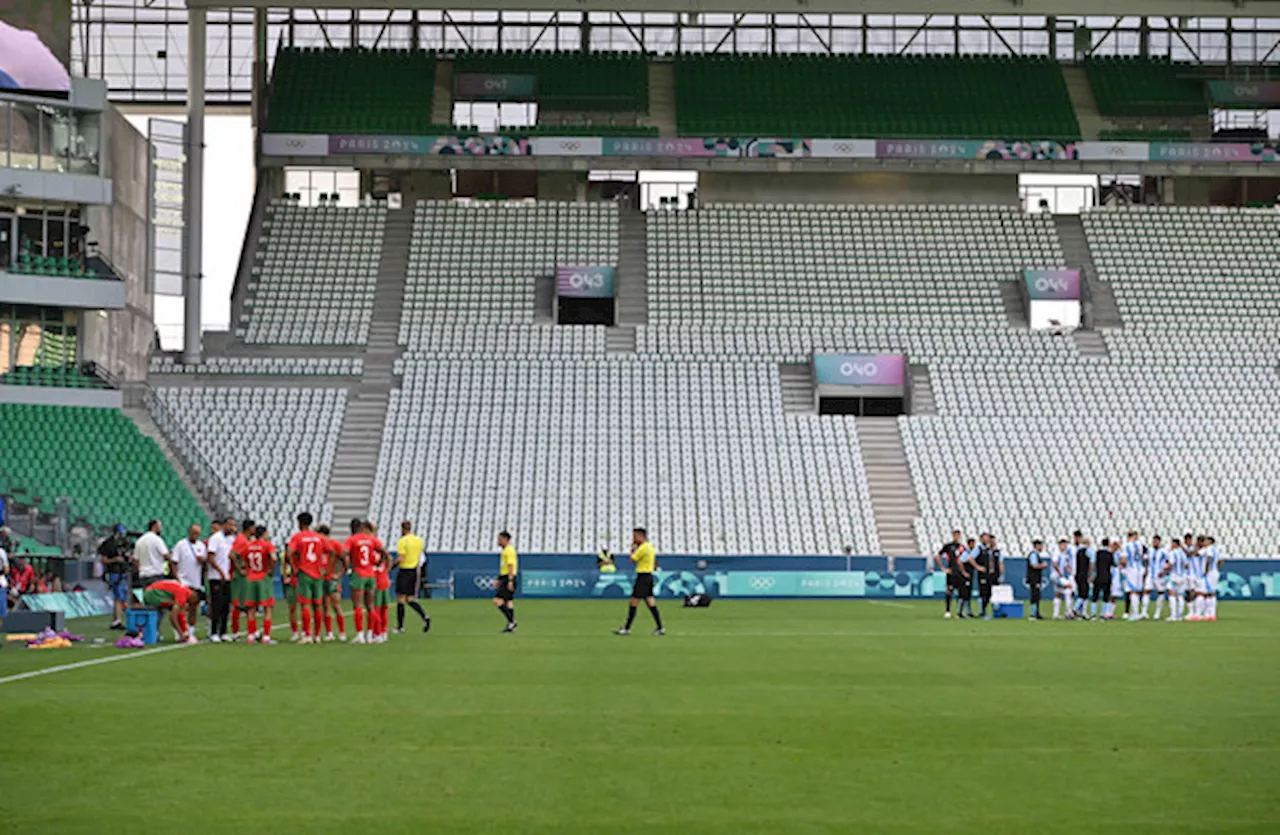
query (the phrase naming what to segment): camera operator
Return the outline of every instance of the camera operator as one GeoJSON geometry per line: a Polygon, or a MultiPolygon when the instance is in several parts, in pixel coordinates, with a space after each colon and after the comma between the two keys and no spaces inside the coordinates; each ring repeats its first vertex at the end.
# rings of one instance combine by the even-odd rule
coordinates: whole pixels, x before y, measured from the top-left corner
{"type": "Polygon", "coordinates": [[[103,566],[103,578],[111,592],[113,603],[113,618],[110,628],[116,630],[124,630],[123,616],[129,597],[129,573],[131,548],[124,525],[117,525],[113,532],[98,545],[97,554],[103,566]]]}

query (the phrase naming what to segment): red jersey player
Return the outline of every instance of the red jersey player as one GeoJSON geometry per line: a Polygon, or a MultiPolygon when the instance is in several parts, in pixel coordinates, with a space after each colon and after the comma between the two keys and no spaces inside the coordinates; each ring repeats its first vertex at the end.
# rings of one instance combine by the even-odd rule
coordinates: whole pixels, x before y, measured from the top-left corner
{"type": "Polygon", "coordinates": [[[345,620],[341,610],[342,578],[346,571],[346,566],[342,553],[342,544],[330,536],[330,528],[326,525],[320,525],[316,531],[325,537],[327,548],[324,581],[324,622],[326,634],[325,641],[334,641],[333,620],[336,616],[338,627],[338,639],[346,642],[345,620]]]}
{"type": "Polygon", "coordinates": [[[248,643],[257,643],[256,631],[257,627],[257,607],[263,607],[264,620],[261,644],[276,644],[271,636],[274,599],[271,579],[275,563],[275,547],[266,537],[267,529],[265,525],[258,525],[239,561],[246,578],[244,596],[241,600],[241,608],[246,611],[249,632],[248,643]]]}
{"type": "Polygon", "coordinates": [[[238,566],[238,555],[242,556],[247,553],[249,538],[255,528],[255,524],[253,520],[247,518],[241,523],[240,532],[235,537],[232,547],[231,566],[232,570],[231,591],[231,639],[236,640],[240,639],[241,615],[241,601],[244,595],[245,587],[245,576],[238,566]]]}
{"type": "Polygon", "coordinates": [[[299,531],[292,536],[287,546],[286,555],[292,567],[296,584],[298,601],[301,608],[302,630],[301,643],[319,642],[324,596],[324,576],[328,559],[328,544],[326,538],[311,529],[313,518],[309,512],[302,512],[297,517],[299,531]]]}
{"type": "MultiPolygon", "coordinates": [[[[373,640],[377,643],[383,643],[387,642],[390,593],[390,584],[389,573],[390,563],[389,556],[383,549],[375,565],[375,589],[373,595],[373,605],[371,610],[375,615],[373,640]]],[[[371,534],[376,535],[376,527],[370,523],[371,534]]]]}
{"type": "Polygon", "coordinates": [[[357,635],[354,643],[372,643],[372,629],[374,625],[374,592],[376,588],[375,568],[380,556],[386,554],[383,545],[372,533],[372,526],[367,522],[352,520],[353,535],[344,543],[343,548],[348,557],[352,572],[350,583],[357,635]],[[369,610],[369,629],[365,628],[365,608],[369,610]]]}

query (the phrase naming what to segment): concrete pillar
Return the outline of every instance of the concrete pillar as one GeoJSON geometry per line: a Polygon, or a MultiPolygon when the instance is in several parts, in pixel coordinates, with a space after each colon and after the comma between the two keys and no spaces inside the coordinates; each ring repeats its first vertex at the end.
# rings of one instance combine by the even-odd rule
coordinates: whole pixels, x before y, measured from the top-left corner
{"type": "Polygon", "coordinates": [[[206,30],[207,14],[205,8],[190,8],[188,12],[188,87],[187,104],[184,227],[184,339],[183,362],[199,363],[202,355],[202,260],[205,90],[206,86],[206,30]]]}

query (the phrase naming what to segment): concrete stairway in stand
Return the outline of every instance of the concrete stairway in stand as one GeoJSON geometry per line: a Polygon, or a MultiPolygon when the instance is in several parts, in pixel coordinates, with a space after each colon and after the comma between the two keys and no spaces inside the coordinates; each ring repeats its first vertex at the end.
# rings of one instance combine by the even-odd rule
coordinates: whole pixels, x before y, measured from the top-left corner
{"type": "Polygon", "coordinates": [[[1018,281],[999,282],[1002,301],[1005,309],[1007,321],[1010,327],[1024,330],[1029,329],[1030,325],[1021,289],[1018,281]]]}
{"type": "Polygon", "coordinates": [[[351,517],[368,515],[393,380],[394,361],[402,352],[397,342],[412,232],[414,209],[408,208],[388,212],[369,340],[364,352],[364,372],[358,383],[351,388],[328,490],[328,503],[332,508],[334,522],[340,529],[351,517]]]}
{"type": "Polygon", "coordinates": [[[1095,330],[1079,329],[1072,333],[1073,340],[1081,356],[1090,359],[1105,359],[1109,357],[1109,351],[1102,334],[1095,330]]]}
{"type": "Polygon", "coordinates": [[[645,215],[640,211],[623,206],[620,210],[619,251],[616,280],[616,318],[619,325],[631,325],[648,324],[647,285],[647,228],[645,215]]]}
{"type": "Polygon", "coordinates": [[[1087,301],[1083,319],[1085,327],[1091,329],[1116,329],[1124,327],[1111,285],[1100,280],[1080,215],[1063,214],[1054,216],[1055,227],[1068,265],[1079,269],[1087,291],[1087,301]]]}
{"type": "MultiPolygon", "coordinates": [[[[214,507],[214,497],[203,493],[198,487],[198,481],[192,476],[187,463],[176,451],[165,434],[155,422],[148,410],[142,406],[127,406],[122,409],[123,414],[131,420],[142,434],[153,439],[175,472],[191,494],[197,501],[206,517],[211,518],[214,512],[224,512],[226,508],[214,507]]],[[[185,531],[171,534],[175,536],[184,535],[185,531]]]]}
{"type": "Polygon", "coordinates": [[[674,137],[678,135],[676,118],[675,99],[674,64],[669,60],[651,60],[648,66],[649,98],[649,107],[648,124],[657,127],[661,138],[674,137]]]}
{"type": "Polygon", "coordinates": [[[1062,66],[1062,72],[1081,132],[1081,139],[1089,141],[1098,140],[1101,131],[1113,127],[1099,112],[1093,90],[1083,66],[1062,66]]]}
{"type": "Polygon", "coordinates": [[[915,537],[914,523],[919,511],[905,452],[896,417],[863,417],[856,420],[858,437],[867,477],[875,523],[882,553],[894,556],[912,556],[921,554],[915,537]]]}
{"type": "Polygon", "coordinates": [[[437,59],[435,67],[431,116],[431,122],[435,125],[450,125],[454,124],[453,115],[452,83],[454,68],[452,60],[437,59]]]}
{"type": "Polygon", "coordinates": [[[929,416],[938,414],[935,396],[932,387],[930,371],[927,365],[910,365],[909,370],[911,385],[911,414],[918,416],[929,416]]]}
{"type": "Polygon", "coordinates": [[[814,379],[812,368],[809,363],[781,363],[779,367],[779,377],[781,388],[783,411],[790,414],[817,414],[814,379]]]}

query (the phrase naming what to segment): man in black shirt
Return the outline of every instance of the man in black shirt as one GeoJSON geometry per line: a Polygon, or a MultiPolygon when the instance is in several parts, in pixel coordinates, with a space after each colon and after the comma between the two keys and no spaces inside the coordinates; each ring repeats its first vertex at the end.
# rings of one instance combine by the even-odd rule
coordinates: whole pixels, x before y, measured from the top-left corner
{"type": "Polygon", "coordinates": [[[960,577],[958,591],[960,602],[957,613],[958,618],[975,617],[972,612],[972,589],[973,577],[979,570],[975,561],[978,551],[974,538],[967,538],[966,547],[960,554],[960,577]]]}
{"type": "Polygon", "coordinates": [[[1080,618],[1088,618],[1088,603],[1093,570],[1093,553],[1088,539],[1084,538],[1078,530],[1074,536],[1075,544],[1071,547],[1074,554],[1076,587],[1078,604],[1077,612],[1080,618]]]}
{"type": "Polygon", "coordinates": [[[994,536],[985,532],[981,537],[981,545],[978,552],[977,561],[980,570],[978,575],[979,593],[981,601],[981,616],[985,619],[992,619],[992,613],[988,612],[993,585],[998,583],[1000,574],[1000,559],[994,536]]]}
{"type": "Polygon", "coordinates": [[[1044,550],[1044,544],[1042,540],[1036,538],[1033,542],[1033,551],[1028,554],[1026,578],[1030,594],[1030,602],[1032,609],[1030,619],[1041,620],[1040,610],[1041,592],[1043,581],[1043,570],[1049,566],[1048,556],[1044,550]]]}
{"type": "Polygon", "coordinates": [[[124,526],[120,524],[99,546],[97,552],[103,567],[103,578],[112,594],[113,604],[113,620],[109,628],[116,630],[124,630],[123,616],[129,597],[129,568],[128,549],[124,526]]]}
{"type": "Polygon", "coordinates": [[[1095,555],[1092,593],[1093,611],[1094,615],[1107,619],[1113,619],[1114,615],[1113,607],[1112,570],[1115,564],[1114,552],[1109,538],[1103,538],[1095,555]]]}
{"type": "Polygon", "coordinates": [[[959,597],[961,573],[963,569],[960,560],[960,555],[963,550],[962,535],[960,531],[952,531],[952,541],[945,543],[935,557],[935,566],[946,574],[945,609],[944,618],[951,618],[952,597],[959,597]]]}

